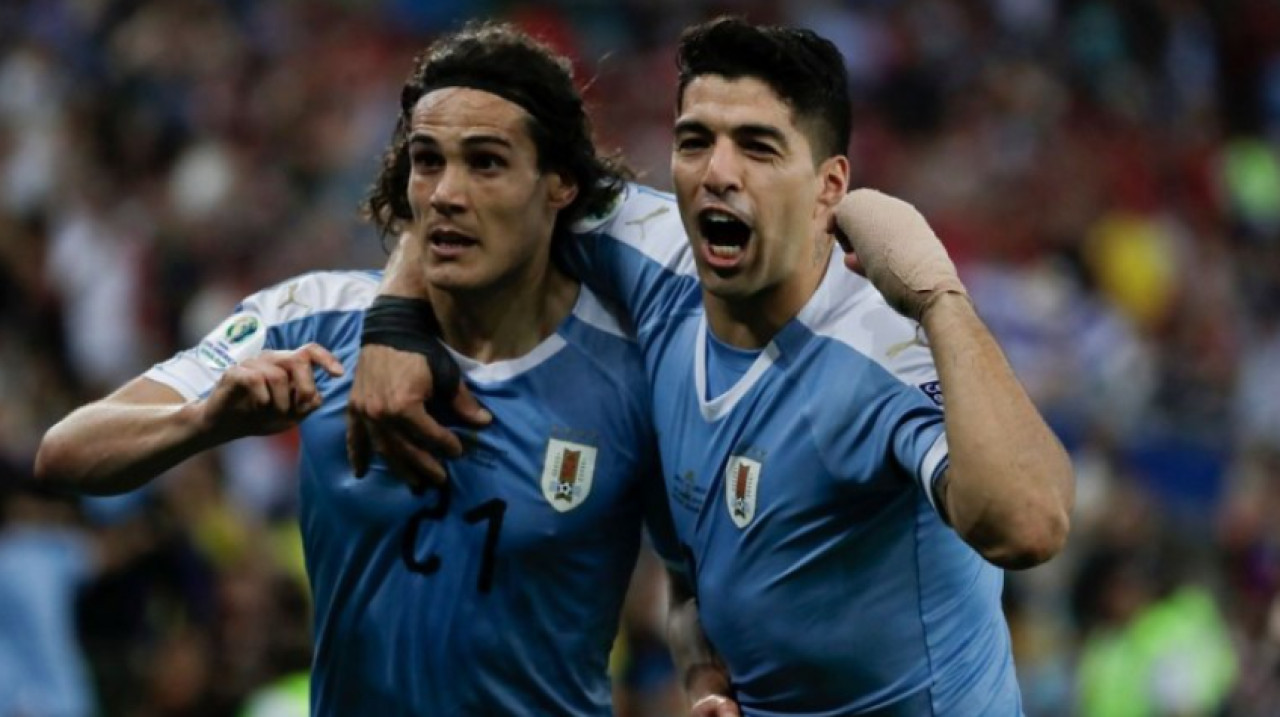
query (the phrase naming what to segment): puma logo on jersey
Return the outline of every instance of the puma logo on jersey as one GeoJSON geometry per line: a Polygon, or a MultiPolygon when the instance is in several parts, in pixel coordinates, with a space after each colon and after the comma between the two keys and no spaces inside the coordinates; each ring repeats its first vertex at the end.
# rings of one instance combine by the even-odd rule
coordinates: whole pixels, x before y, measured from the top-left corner
{"type": "Polygon", "coordinates": [[[925,348],[929,346],[921,328],[917,327],[914,335],[910,339],[889,346],[885,353],[888,359],[894,359],[905,350],[914,346],[925,348]]]}
{"type": "Polygon", "coordinates": [[[287,287],[285,299],[278,304],[277,309],[283,309],[291,305],[295,305],[305,311],[309,311],[313,308],[308,304],[297,299],[296,294],[298,287],[298,283],[294,282],[287,287]]]}
{"type": "Polygon", "coordinates": [[[646,237],[646,226],[649,221],[665,214],[669,211],[669,207],[662,206],[655,209],[648,214],[642,217],[624,222],[625,226],[638,226],[640,230],[640,241],[644,241],[646,237]]]}

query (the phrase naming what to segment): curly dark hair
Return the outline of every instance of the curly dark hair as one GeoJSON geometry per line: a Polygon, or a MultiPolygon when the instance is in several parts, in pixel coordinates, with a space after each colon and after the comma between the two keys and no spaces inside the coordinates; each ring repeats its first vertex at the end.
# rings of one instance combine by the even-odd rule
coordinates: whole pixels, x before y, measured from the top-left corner
{"type": "Polygon", "coordinates": [[[754,25],[737,17],[721,17],[686,29],[680,37],[677,58],[678,76],[677,113],[681,109],[686,87],[694,78],[713,73],[729,79],[751,77],[763,81],[796,113],[796,125],[806,132],[815,153],[815,161],[847,153],[850,138],[852,109],[847,71],[841,54],[832,42],[807,29],[754,25]]]}
{"type": "Polygon", "coordinates": [[[577,185],[577,196],[558,214],[554,231],[559,238],[573,221],[605,209],[631,174],[617,158],[599,154],[593,142],[590,122],[581,96],[574,84],[570,61],[508,23],[470,23],[460,31],[439,38],[415,59],[414,70],[402,88],[399,117],[390,143],[382,157],[382,166],[361,207],[363,217],[374,224],[384,237],[395,232],[413,215],[406,194],[411,167],[407,150],[411,113],[420,98],[434,89],[459,84],[492,91],[521,105],[530,114],[528,128],[537,151],[539,171],[559,173],[577,185]]]}

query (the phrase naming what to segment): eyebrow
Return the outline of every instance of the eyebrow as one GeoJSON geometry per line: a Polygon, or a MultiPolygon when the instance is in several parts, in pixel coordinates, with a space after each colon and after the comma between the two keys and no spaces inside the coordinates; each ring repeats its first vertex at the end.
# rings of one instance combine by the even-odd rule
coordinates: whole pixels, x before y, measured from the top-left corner
{"type": "MultiPolygon", "coordinates": [[[[464,147],[472,148],[485,145],[498,145],[505,148],[512,149],[514,145],[507,139],[497,135],[473,135],[463,138],[462,143],[464,147]]],[[[432,145],[439,145],[438,141],[431,135],[420,132],[415,132],[409,135],[408,144],[421,143],[432,145]]]]}
{"type": "MultiPolygon", "coordinates": [[[[759,124],[744,124],[732,127],[731,134],[736,138],[760,138],[769,139],[777,143],[784,149],[788,148],[788,143],[785,134],[779,129],[771,125],[759,124]]],[[[712,130],[707,125],[700,121],[691,119],[677,121],[673,131],[677,134],[684,132],[689,132],[701,134],[712,134],[712,130]]]]}

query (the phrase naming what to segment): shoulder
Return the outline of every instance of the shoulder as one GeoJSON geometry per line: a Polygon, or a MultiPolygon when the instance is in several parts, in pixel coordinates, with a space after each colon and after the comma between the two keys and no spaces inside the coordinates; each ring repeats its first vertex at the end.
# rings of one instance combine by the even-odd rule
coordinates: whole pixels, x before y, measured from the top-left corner
{"type": "Polygon", "coordinates": [[[627,185],[607,211],[585,218],[574,225],[573,232],[582,237],[607,237],[637,250],[648,258],[674,270],[681,269],[686,262],[692,268],[692,257],[686,249],[686,241],[683,226],[674,196],[645,186],[631,183],[627,185]]]}
{"type": "Polygon", "coordinates": [[[624,312],[614,303],[590,290],[586,285],[582,285],[578,299],[572,311],[572,316],[589,330],[629,343],[634,342],[634,334],[624,312]]]}
{"type": "Polygon", "coordinates": [[[830,269],[814,299],[797,318],[806,329],[823,342],[824,353],[845,360],[850,358],[880,368],[904,384],[919,385],[936,379],[936,371],[927,339],[919,324],[903,316],[890,307],[868,280],[844,269],[839,257],[833,257],[834,266],[830,269]]]}
{"type": "Polygon", "coordinates": [[[309,317],[336,312],[359,312],[367,308],[377,294],[380,272],[370,271],[322,271],[297,276],[251,295],[241,304],[241,310],[255,313],[267,326],[276,326],[309,317]]]}
{"type": "Polygon", "coordinates": [[[566,322],[562,335],[568,345],[588,364],[587,371],[602,374],[628,385],[646,386],[642,354],[631,324],[625,313],[616,305],[583,285],[578,299],[572,312],[572,321],[566,322]]]}

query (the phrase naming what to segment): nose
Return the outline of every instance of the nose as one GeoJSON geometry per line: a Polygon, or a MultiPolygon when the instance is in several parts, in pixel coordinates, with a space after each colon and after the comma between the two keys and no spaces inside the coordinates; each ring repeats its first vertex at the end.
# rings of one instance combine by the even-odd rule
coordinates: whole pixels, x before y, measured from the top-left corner
{"type": "Polygon", "coordinates": [[[741,168],[740,159],[733,142],[728,138],[721,137],[717,139],[712,148],[703,177],[703,186],[709,192],[717,196],[722,196],[741,189],[741,168]]]}
{"type": "Polygon", "coordinates": [[[443,168],[430,196],[430,204],[433,210],[443,216],[453,216],[464,212],[466,208],[466,197],[465,172],[449,164],[443,168]]]}

